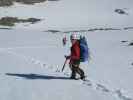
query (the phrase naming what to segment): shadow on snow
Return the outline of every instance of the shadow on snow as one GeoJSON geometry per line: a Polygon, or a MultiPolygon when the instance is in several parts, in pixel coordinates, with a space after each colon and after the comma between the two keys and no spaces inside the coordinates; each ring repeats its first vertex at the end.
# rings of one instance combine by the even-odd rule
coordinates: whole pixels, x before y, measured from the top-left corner
{"type": "Polygon", "coordinates": [[[71,79],[69,77],[65,77],[53,76],[46,75],[32,74],[24,74],[10,73],[6,73],[6,75],[10,76],[14,76],[23,78],[28,79],[44,79],[48,80],[53,79],[62,79],[66,80],[67,79],[71,79]]]}

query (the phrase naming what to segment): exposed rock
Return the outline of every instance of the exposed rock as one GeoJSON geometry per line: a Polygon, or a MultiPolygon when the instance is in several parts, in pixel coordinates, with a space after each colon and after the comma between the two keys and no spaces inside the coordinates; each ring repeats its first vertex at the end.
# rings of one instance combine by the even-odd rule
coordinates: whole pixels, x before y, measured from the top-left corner
{"type": "Polygon", "coordinates": [[[129,45],[129,46],[133,46],[133,42],[132,41],[129,45]]]}
{"type": "Polygon", "coordinates": [[[47,0],[15,0],[13,1],[25,4],[31,4],[38,3],[46,1],[47,0]]]}
{"type": "Polygon", "coordinates": [[[124,30],[126,30],[133,29],[133,27],[125,27],[124,30]]]}
{"type": "Polygon", "coordinates": [[[11,30],[13,28],[0,28],[1,29],[7,30],[11,30]]]}
{"type": "Polygon", "coordinates": [[[123,9],[115,9],[115,12],[119,14],[121,14],[128,15],[128,13],[123,9]]]}
{"type": "Polygon", "coordinates": [[[49,30],[44,32],[49,32],[54,33],[61,32],[58,30],[49,30]]]}
{"type": "Polygon", "coordinates": [[[33,24],[39,21],[41,21],[41,19],[32,18],[24,19],[19,19],[16,17],[2,17],[0,20],[0,25],[5,26],[14,26],[16,22],[17,23],[24,23],[29,22],[33,24]]]}
{"type": "Polygon", "coordinates": [[[39,3],[47,1],[60,1],[58,0],[0,0],[0,6],[9,6],[13,5],[14,2],[16,2],[24,4],[32,4],[39,3]]]}
{"type": "Polygon", "coordinates": [[[124,43],[129,41],[123,41],[125,40],[121,41],[123,43],[124,43]]]}
{"type": "Polygon", "coordinates": [[[15,0],[0,0],[0,6],[9,6],[13,5],[13,1],[15,0]]]}

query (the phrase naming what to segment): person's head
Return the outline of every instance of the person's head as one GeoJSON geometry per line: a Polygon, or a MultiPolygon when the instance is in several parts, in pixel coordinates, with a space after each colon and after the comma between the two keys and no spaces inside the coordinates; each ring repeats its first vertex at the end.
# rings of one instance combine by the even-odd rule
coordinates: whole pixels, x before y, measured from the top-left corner
{"type": "Polygon", "coordinates": [[[74,33],[75,34],[71,34],[70,39],[72,44],[74,44],[78,39],[79,41],[80,37],[78,34],[74,33]]]}

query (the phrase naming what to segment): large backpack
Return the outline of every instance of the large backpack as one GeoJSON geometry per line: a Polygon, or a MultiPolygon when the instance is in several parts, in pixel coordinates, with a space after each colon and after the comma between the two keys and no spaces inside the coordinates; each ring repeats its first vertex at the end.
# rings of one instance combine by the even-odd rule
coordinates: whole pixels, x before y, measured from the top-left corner
{"type": "Polygon", "coordinates": [[[80,37],[80,41],[79,39],[80,45],[80,62],[90,61],[89,60],[89,55],[90,57],[88,45],[85,37],[80,37]]]}

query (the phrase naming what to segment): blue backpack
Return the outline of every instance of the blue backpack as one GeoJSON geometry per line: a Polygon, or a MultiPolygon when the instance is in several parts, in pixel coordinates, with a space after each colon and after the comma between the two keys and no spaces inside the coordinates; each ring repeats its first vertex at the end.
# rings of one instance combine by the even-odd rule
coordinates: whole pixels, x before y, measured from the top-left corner
{"type": "Polygon", "coordinates": [[[85,37],[80,37],[80,41],[79,39],[80,43],[80,62],[90,61],[89,60],[89,50],[87,42],[85,37]]]}

